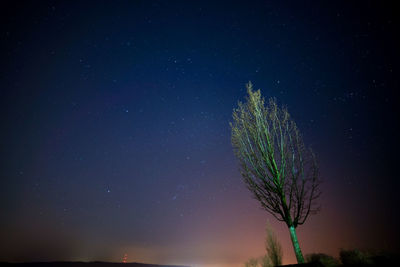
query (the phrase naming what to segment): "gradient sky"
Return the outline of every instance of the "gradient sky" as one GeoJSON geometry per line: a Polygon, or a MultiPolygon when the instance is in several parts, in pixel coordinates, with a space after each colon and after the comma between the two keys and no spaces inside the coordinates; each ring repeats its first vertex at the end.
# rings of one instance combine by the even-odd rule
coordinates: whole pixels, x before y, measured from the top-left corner
{"type": "Polygon", "coordinates": [[[322,210],[297,229],[303,253],[321,252],[337,256],[340,248],[369,248],[399,251],[398,205],[399,201],[398,152],[398,137],[394,129],[399,122],[396,92],[399,88],[399,42],[394,39],[399,29],[394,7],[376,2],[332,1],[289,3],[280,1],[115,1],[8,1],[8,6],[3,4],[0,12],[1,64],[0,99],[1,103],[0,261],[73,260],[120,261],[126,252],[130,261],[198,266],[240,266],[249,258],[264,255],[265,224],[270,221],[284,248],[284,263],[294,263],[295,258],[286,226],[261,209],[241,180],[230,142],[230,122],[233,108],[246,96],[245,83],[250,79],[266,98],[276,97],[279,103],[287,106],[309,145],[318,153],[323,181],[322,210]]]}

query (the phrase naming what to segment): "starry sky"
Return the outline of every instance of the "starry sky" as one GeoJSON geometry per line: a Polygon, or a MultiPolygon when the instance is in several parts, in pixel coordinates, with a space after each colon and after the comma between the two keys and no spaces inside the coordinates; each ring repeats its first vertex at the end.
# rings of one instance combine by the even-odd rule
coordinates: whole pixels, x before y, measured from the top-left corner
{"type": "Polygon", "coordinates": [[[1,69],[0,76],[1,142],[0,197],[0,261],[77,260],[121,261],[124,254],[128,253],[128,261],[208,267],[240,266],[249,258],[264,255],[265,223],[272,225],[283,247],[284,263],[295,263],[295,258],[286,226],[261,209],[242,181],[230,142],[230,123],[233,108],[246,97],[245,85],[250,79],[266,98],[275,97],[279,104],[287,106],[306,141],[318,153],[322,180],[321,212],[297,228],[303,253],[321,252],[337,256],[340,248],[360,248],[399,251],[398,204],[398,138],[396,133],[399,79],[398,21],[395,8],[387,3],[364,1],[301,2],[269,1],[63,1],[9,1],[0,10],[1,69]]]}

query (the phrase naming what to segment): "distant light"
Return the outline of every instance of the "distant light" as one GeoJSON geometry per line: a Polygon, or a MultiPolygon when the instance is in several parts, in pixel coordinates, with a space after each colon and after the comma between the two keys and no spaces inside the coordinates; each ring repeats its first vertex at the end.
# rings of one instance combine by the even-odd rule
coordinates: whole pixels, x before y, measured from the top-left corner
{"type": "Polygon", "coordinates": [[[122,259],[122,263],[127,263],[127,259],[128,255],[126,254],[125,253],[122,259]]]}

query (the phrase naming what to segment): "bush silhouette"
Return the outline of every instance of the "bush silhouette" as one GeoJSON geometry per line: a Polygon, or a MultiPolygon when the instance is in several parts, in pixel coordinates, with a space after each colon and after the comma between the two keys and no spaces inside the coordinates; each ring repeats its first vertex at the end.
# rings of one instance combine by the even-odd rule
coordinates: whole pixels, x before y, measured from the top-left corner
{"type": "Polygon", "coordinates": [[[333,257],[326,254],[320,253],[314,253],[306,255],[306,262],[309,263],[320,263],[324,266],[327,267],[332,267],[339,266],[339,261],[333,257]]]}
{"type": "Polygon", "coordinates": [[[371,254],[366,252],[363,252],[357,249],[347,250],[342,249],[340,252],[340,259],[343,265],[360,266],[365,266],[372,265],[373,263],[371,254]]]}

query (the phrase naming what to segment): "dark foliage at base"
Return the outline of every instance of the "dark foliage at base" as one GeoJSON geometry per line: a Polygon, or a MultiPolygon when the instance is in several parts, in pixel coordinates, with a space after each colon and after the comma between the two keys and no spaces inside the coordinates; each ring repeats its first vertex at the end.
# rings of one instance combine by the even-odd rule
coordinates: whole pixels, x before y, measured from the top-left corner
{"type": "Polygon", "coordinates": [[[307,263],[303,264],[281,265],[287,267],[288,266],[292,267],[296,266],[303,267],[369,267],[389,267],[400,266],[398,263],[400,258],[398,255],[385,252],[379,252],[363,251],[355,249],[353,250],[343,250],[343,248],[340,252],[340,261],[331,256],[321,253],[307,254],[306,259],[307,263]]]}
{"type": "Polygon", "coordinates": [[[340,265],[339,261],[333,257],[326,254],[320,253],[312,253],[314,254],[310,254],[306,255],[306,262],[311,263],[320,263],[322,266],[327,267],[334,267],[340,265]]]}
{"type": "Polygon", "coordinates": [[[310,263],[299,264],[283,265],[280,266],[284,267],[294,267],[298,266],[299,267],[325,267],[319,262],[308,262],[310,263]]]}
{"type": "Polygon", "coordinates": [[[362,251],[356,249],[352,250],[340,250],[340,259],[344,267],[345,266],[352,266],[356,267],[371,266],[398,266],[398,256],[389,253],[381,252],[374,252],[362,251]]]}

